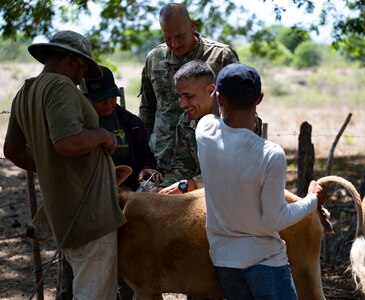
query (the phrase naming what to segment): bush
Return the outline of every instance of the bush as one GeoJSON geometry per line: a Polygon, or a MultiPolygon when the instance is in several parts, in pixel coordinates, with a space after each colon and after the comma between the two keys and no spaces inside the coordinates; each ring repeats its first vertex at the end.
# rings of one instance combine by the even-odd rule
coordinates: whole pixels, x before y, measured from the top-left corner
{"type": "Polygon", "coordinates": [[[315,43],[311,41],[307,41],[302,43],[295,49],[294,55],[293,66],[299,69],[303,69],[308,68],[320,66],[322,58],[321,50],[318,44],[315,43]]]}
{"type": "Polygon", "coordinates": [[[271,64],[274,66],[290,66],[292,63],[293,59],[293,55],[290,51],[290,50],[286,48],[283,44],[279,43],[278,46],[278,50],[276,56],[271,60],[271,64]]]}
{"type": "Polygon", "coordinates": [[[252,53],[251,44],[247,44],[237,48],[236,52],[239,58],[240,62],[255,65],[256,67],[260,65],[267,66],[265,65],[276,66],[291,66],[293,58],[293,54],[282,44],[278,43],[277,48],[275,55],[265,57],[261,57],[252,53]]]}
{"type": "Polygon", "coordinates": [[[2,62],[6,62],[10,61],[15,62],[33,62],[34,60],[27,50],[28,46],[31,44],[31,40],[23,38],[21,36],[17,38],[17,42],[9,39],[5,39],[1,41],[0,42],[0,61],[2,62]]]}
{"type": "Polygon", "coordinates": [[[276,39],[281,43],[288,49],[293,53],[298,46],[304,42],[310,40],[310,38],[308,32],[298,27],[294,27],[288,28],[284,27],[280,29],[276,39]]]}

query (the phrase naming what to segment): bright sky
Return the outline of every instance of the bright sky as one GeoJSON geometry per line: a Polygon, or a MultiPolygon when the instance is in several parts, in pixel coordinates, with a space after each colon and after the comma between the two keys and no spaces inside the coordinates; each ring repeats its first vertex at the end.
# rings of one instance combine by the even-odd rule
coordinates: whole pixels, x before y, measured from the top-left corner
{"type": "MultiPolygon", "coordinates": [[[[293,4],[292,0],[274,0],[274,3],[278,5],[286,8],[286,12],[282,12],[282,18],[279,24],[286,26],[291,26],[297,23],[305,28],[312,22],[319,19],[319,13],[325,0],[313,0],[316,8],[313,14],[306,14],[304,8],[299,9],[293,4]]],[[[277,24],[275,18],[273,1],[269,0],[264,1],[262,0],[235,0],[239,3],[244,4],[249,12],[255,13],[259,19],[264,20],[267,25],[277,24]]],[[[89,5],[91,16],[80,16],[80,25],[55,23],[56,29],[71,30],[77,31],[84,34],[99,18],[100,8],[94,3],[90,1],[89,5]],[[93,19],[93,23],[89,21],[93,19]]],[[[331,43],[331,24],[319,29],[320,34],[311,33],[312,39],[320,43],[331,43]]],[[[344,1],[333,0],[338,11],[345,12],[344,1]]],[[[38,37],[34,42],[45,42],[44,38],[38,37]]],[[[156,26],[158,29],[158,16],[156,16],[156,26]]]]}
{"type": "MultiPolygon", "coordinates": [[[[293,2],[292,0],[274,0],[274,3],[278,5],[286,8],[286,12],[282,12],[282,17],[280,24],[290,27],[295,24],[302,25],[304,29],[309,26],[313,21],[318,21],[320,12],[324,2],[329,0],[312,0],[316,8],[312,14],[305,13],[305,9],[303,7],[299,9],[293,2]]],[[[255,13],[260,19],[264,20],[269,24],[275,24],[275,14],[273,9],[274,7],[273,1],[266,0],[266,2],[254,0],[253,1],[243,0],[244,3],[248,3],[249,10],[255,13]]],[[[314,41],[321,43],[331,43],[331,33],[332,25],[330,24],[319,29],[319,36],[315,33],[310,33],[314,41]]],[[[333,0],[336,6],[336,10],[346,13],[347,11],[344,2],[345,1],[333,0]]],[[[241,2],[242,0],[236,0],[241,2]]]]}

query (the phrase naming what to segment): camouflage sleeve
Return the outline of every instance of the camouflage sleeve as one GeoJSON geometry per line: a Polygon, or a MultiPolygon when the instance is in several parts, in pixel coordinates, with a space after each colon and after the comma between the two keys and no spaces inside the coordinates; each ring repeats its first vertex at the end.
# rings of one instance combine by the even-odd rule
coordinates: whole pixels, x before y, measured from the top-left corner
{"type": "Polygon", "coordinates": [[[190,128],[185,129],[179,121],[177,126],[176,133],[176,145],[172,162],[171,166],[167,172],[164,176],[163,180],[160,186],[166,187],[182,179],[191,179],[193,175],[196,171],[199,166],[197,166],[193,155],[196,153],[196,147],[193,145],[191,145],[191,136],[195,139],[194,129],[190,128]],[[191,129],[192,132],[188,132],[187,129],[191,129]]]}
{"type": "Polygon", "coordinates": [[[229,64],[234,63],[239,61],[238,56],[234,50],[228,47],[224,50],[223,57],[223,66],[225,66],[229,64]]]}
{"type": "Polygon", "coordinates": [[[141,100],[139,110],[139,116],[144,124],[147,135],[149,141],[154,126],[156,110],[156,96],[148,76],[148,72],[146,66],[147,66],[147,62],[142,72],[141,87],[141,100]]]}

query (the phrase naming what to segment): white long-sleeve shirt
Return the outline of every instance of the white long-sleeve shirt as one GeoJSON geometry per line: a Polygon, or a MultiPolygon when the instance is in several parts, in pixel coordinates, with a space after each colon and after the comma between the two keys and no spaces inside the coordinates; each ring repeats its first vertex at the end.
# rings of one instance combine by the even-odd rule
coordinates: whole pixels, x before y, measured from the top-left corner
{"type": "Polygon", "coordinates": [[[310,194],[302,200],[294,203],[288,204],[285,199],[284,192],[286,180],[286,160],[284,151],[279,145],[261,138],[248,129],[228,127],[223,120],[213,115],[207,115],[200,120],[196,130],[199,160],[205,187],[207,211],[207,234],[210,246],[210,253],[212,261],[215,266],[239,268],[244,268],[257,264],[262,264],[272,266],[282,266],[288,263],[285,242],[279,237],[279,231],[296,223],[315,210],[317,206],[317,198],[314,194],[310,194]]]}

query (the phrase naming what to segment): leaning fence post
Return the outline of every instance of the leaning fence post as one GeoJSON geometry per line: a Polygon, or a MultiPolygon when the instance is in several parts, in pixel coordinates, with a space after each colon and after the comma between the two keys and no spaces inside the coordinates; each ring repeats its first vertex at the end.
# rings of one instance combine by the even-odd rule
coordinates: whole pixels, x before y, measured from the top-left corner
{"type": "MultiPolygon", "coordinates": [[[[42,263],[41,259],[39,243],[33,240],[32,241],[32,245],[33,259],[35,268],[35,279],[37,288],[36,293],[37,300],[43,300],[44,298],[43,284],[38,285],[41,280],[42,274],[42,263]]],[[[34,173],[30,171],[27,171],[27,181],[28,193],[30,213],[31,220],[33,219],[37,211],[37,205],[35,189],[34,184],[34,173]]]]}
{"type": "Polygon", "coordinates": [[[299,141],[298,152],[298,168],[297,191],[297,195],[301,197],[306,196],[310,182],[313,178],[313,170],[315,158],[314,149],[313,145],[311,141],[311,134],[312,126],[307,122],[302,122],[300,129],[299,141]]]}
{"type": "MultiPolygon", "coordinates": [[[[336,136],[336,137],[332,145],[327,159],[326,172],[326,176],[327,176],[331,175],[332,169],[332,165],[334,154],[335,149],[339,140],[341,136],[348,124],[352,116],[352,113],[349,113],[344,123],[336,136]]],[[[323,236],[322,249],[322,255],[323,259],[326,263],[330,261],[330,248],[329,243],[330,243],[328,235],[323,236]]]]}
{"type": "Polygon", "coordinates": [[[345,121],[337,135],[331,147],[327,161],[326,173],[327,177],[329,175],[331,175],[332,167],[332,162],[335,148],[343,132],[347,126],[352,116],[352,113],[349,113],[345,121]]]}

